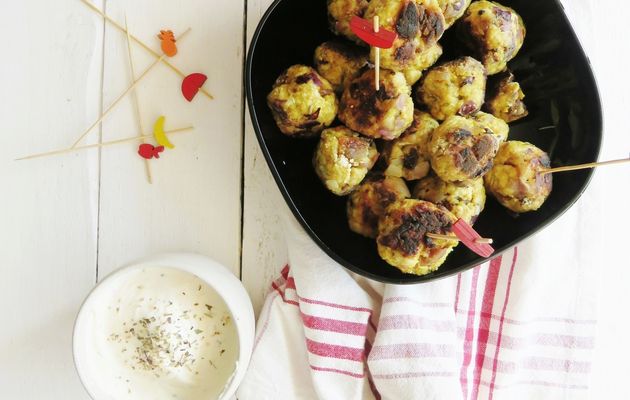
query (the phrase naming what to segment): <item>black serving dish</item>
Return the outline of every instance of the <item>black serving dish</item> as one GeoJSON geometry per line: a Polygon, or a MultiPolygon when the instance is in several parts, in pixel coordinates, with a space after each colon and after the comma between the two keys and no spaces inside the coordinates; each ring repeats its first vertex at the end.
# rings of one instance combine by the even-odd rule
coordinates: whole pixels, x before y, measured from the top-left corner
{"type": "MultiPolygon", "coordinates": [[[[335,37],[328,29],[326,0],[276,0],[261,19],[252,40],[247,61],[245,81],[250,114],[259,143],[272,173],[285,199],[295,216],[314,241],[331,257],[349,270],[378,281],[399,284],[427,282],[462,272],[485,261],[460,244],[438,271],[425,276],[406,275],[384,262],[378,255],[375,242],[351,232],[348,227],[345,212],[346,199],[335,196],[327,191],[315,175],[311,161],[317,141],[291,139],[280,133],[266,104],[266,97],[279,74],[294,63],[312,65],[313,50],[321,43],[335,37]]],[[[524,47],[509,65],[524,89],[530,116],[511,125],[510,140],[528,141],[548,152],[554,167],[597,161],[602,138],[602,112],[597,88],[590,64],[558,0],[503,0],[502,4],[514,8],[524,19],[527,29],[524,47]]],[[[476,230],[485,237],[493,238],[498,255],[550,224],[574,204],[586,188],[592,175],[592,169],[554,175],[554,191],[539,212],[517,215],[510,213],[489,196],[486,207],[475,226],[476,230]]],[[[441,62],[465,53],[450,29],[441,41],[445,49],[441,62]]]]}

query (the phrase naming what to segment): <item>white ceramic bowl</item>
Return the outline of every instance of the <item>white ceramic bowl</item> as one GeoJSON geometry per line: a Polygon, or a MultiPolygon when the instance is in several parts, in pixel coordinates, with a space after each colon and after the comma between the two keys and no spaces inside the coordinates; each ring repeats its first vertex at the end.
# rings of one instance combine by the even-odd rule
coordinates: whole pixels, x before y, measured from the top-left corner
{"type": "MultiPolygon", "coordinates": [[[[212,260],[199,255],[182,253],[160,255],[143,259],[130,264],[117,270],[101,281],[88,296],[81,307],[74,325],[73,344],[74,362],[80,378],[89,395],[95,400],[115,400],[98,382],[95,376],[96,371],[93,365],[93,357],[90,337],[91,321],[93,317],[89,315],[94,305],[95,299],[109,291],[114,290],[113,286],[124,274],[133,270],[157,267],[166,267],[176,269],[193,274],[215,290],[225,303],[231,313],[238,336],[238,360],[235,371],[226,384],[220,399],[228,399],[233,395],[244,376],[250,360],[253,346],[255,323],[253,309],[248,294],[239,280],[223,266],[212,260]]],[[[97,371],[102,373],[106,371],[97,371]]]]}

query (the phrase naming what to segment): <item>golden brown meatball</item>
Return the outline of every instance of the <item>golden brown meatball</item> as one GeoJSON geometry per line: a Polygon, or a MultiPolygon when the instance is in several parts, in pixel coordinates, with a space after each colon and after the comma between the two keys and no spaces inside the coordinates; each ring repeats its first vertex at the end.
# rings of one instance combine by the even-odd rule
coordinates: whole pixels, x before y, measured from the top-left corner
{"type": "Polygon", "coordinates": [[[489,90],[487,102],[485,104],[485,109],[496,117],[508,122],[512,122],[528,116],[528,112],[523,100],[525,96],[521,88],[519,83],[514,81],[514,75],[509,72],[501,77],[495,85],[489,90]]]}
{"type": "Polygon", "coordinates": [[[361,183],[378,158],[378,153],[374,142],[343,126],[330,128],[323,131],[314,156],[313,162],[316,173],[328,189],[335,194],[341,196],[349,194],[361,183]]]}
{"type": "Polygon", "coordinates": [[[372,238],[376,238],[378,234],[378,223],[379,219],[384,213],[385,208],[395,201],[410,197],[410,192],[405,183],[402,179],[393,177],[387,177],[380,175],[375,175],[367,178],[349,197],[347,204],[347,214],[350,229],[355,232],[364,236],[372,238]]]}
{"type": "MultiPolygon", "coordinates": [[[[408,71],[410,77],[417,77],[417,71],[421,71],[435,62],[441,53],[441,49],[432,48],[441,37],[444,31],[444,19],[437,0],[371,0],[365,14],[365,18],[371,21],[375,15],[379,16],[381,27],[397,33],[398,37],[390,49],[381,49],[380,53],[381,67],[401,72],[406,70],[416,71],[415,75],[408,71]]],[[[375,49],[372,49],[370,56],[373,63],[375,59],[375,49]]]]}
{"type": "Polygon", "coordinates": [[[289,136],[302,137],[314,136],[334,121],[338,110],[338,101],[334,93],[332,86],[311,67],[300,65],[295,65],[286,70],[276,81],[272,90],[267,97],[267,103],[281,132],[289,136]]]}
{"type": "Polygon", "coordinates": [[[424,275],[436,270],[442,265],[448,255],[459,242],[455,240],[432,239],[426,236],[426,233],[454,236],[452,232],[452,225],[458,220],[455,216],[444,208],[429,202],[418,200],[407,199],[394,202],[388,207],[379,222],[379,232],[377,243],[379,255],[388,263],[406,273],[418,275],[424,275]]]}
{"type": "Polygon", "coordinates": [[[495,2],[480,0],[471,4],[461,20],[459,26],[459,33],[466,44],[479,56],[486,68],[488,75],[493,75],[502,71],[506,68],[507,62],[514,58],[522,46],[525,38],[526,30],[522,18],[512,9],[495,2]]]}
{"type": "Polygon", "coordinates": [[[363,43],[354,33],[350,28],[350,22],[353,16],[357,16],[362,17],[368,5],[369,1],[367,0],[327,0],[328,16],[330,27],[333,33],[347,37],[349,39],[358,43],[363,43]]]}
{"type": "Polygon", "coordinates": [[[483,176],[492,166],[493,159],[498,151],[499,141],[493,134],[486,131],[482,126],[471,119],[457,116],[453,116],[444,121],[432,134],[428,149],[431,159],[431,165],[436,174],[442,179],[448,182],[465,181],[483,176]]]}
{"type": "Polygon", "coordinates": [[[479,112],[474,115],[469,118],[471,118],[482,126],[486,131],[486,132],[494,134],[500,143],[507,141],[509,133],[509,127],[507,123],[501,119],[494,116],[490,114],[483,112],[479,112]]]}
{"type": "Polygon", "coordinates": [[[550,159],[545,152],[529,143],[517,141],[509,141],[502,144],[495,160],[495,165],[484,178],[486,188],[503,206],[517,213],[523,213],[539,209],[548,197],[552,189],[552,174],[540,174],[542,170],[550,167],[550,159]]]}
{"type": "Polygon", "coordinates": [[[470,57],[464,57],[433,68],[426,74],[417,91],[417,100],[426,105],[433,117],[439,120],[444,120],[450,116],[455,115],[467,116],[479,111],[484,101],[486,82],[485,68],[480,62],[470,57]]]}
{"type": "Polygon", "coordinates": [[[414,122],[399,138],[393,141],[385,143],[382,153],[382,160],[385,165],[385,175],[403,178],[407,180],[416,180],[424,177],[430,172],[430,157],[428,153],[428,142],[434,129],[440,124],[427,113],[416,110],[414,112],[414,122]]]}
{"type": "Polygon", "coordinates": [[[419,199],[431,202],[444,207],[450,211],[458,218],[462,219],[472,226],[485,207],[486,196],[483,179],[479,178],[463,182],[446,182],[435,176],[431,176],[420,180],[414,189],[413,197],[419,199]]]}
{"type": "Polygon", "coordinates": [[[402,73],[385,70],[381,70],[380,79],[380,90],[376,93],[375,86],[375,71],[367,68],[352,80],[345,88],[340,103],[339,119],[348,127],[364,135],[374,138],[381,138],[387,140],[392,140],[400,136],[412,123],[414,106],[410,94],[411,90],[402,73]]]}
{"type": "Polygon", "coordinates": [[[400,71],[404,74],[408,84],[412,87],[421,78],[424,71],[434,65],[442,55],[443,49],[439,43],[437,43],[418,54],[416,62],[412,65],[400,71]]]}
{"type": "Polygon", "coordinates": [[[456,20],[463,16],[463,15],[470,4],[472,0],[437,0],[445,17],[446,27],[447,28],[453,25],[456,20]]]}
{"type": "Polygon", "coordinates": [[[320,75],[330,82],[336,93],[342,92],[346,84],[361,68],[367,64],[368,53],[367,49],[345,43],[334,41],[328,41],[319,46],[315,51],[314,60],[315,66],[320,75]]]}

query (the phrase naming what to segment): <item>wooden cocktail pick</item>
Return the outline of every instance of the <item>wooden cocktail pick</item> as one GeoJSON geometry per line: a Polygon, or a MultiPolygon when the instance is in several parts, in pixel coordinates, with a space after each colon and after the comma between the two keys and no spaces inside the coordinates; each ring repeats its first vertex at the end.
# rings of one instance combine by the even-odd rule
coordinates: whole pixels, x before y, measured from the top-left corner
{"type": "MultiPolygon", "coordinates": [[[[136,87],[159,62],[163,60],[167,56],[163,54],[148,67],[144,71],[128,88],[124,90],[122,94],[117,97],[114,101],[101,115],[96,121],[81,134],[71,147],[73,148],[77,146],[86,135],[106,117],[127,94],[136,87]]],[[[181,40],[185,35],[189,33],[191,29],[189,27],[177,40],[181,40]]]]}
{"type": "Polygon", "coordinates": [[[431,233],[427,233],[426,236],[433,239],[444,240],[457,240],[461,242],[472,251],[485,258],[491,256],[495,250],[490,244],[492,244],[494,240],[481,237],[472,227],[460,218],[452,227],[453,233],[455,233],[456,237],[431,233]]]}
{"type": "MultiPolygon", "coordinates": [[[[82,0],[80,1],[93,11],[99,15],[106,21],[114,27],[124,33],[128,32],[126,29],[87,0],[82,0]]],[[[147,45],[131,34],[130,36],[131,39],[143,48],[155,58],[160,58],[162,54],[160,54],[152,49],[147,45]]],[[[188,75],[176,67],[166,59],[162,58],[161,62],[167,66],[173,71],[178,74],[181,78],[185,78],[188,75]]],[[[210,99],[215,99],[209,92],[202,88],[200,90],[201,93],[210,99]]]]}
{"type": "MultiPolygon", "coordinates": [[[[119,144],[137,141],[142,141],[147,139],[151,139],[154,135],[138,135],[130,137],[106,142],[74,147],[75,148],[66,148],[58,150],[34,154],[16,159],[16,161],[38,158],[55,155],[78,151],[88,149],[102,147],[119,144]]],[[[179,128],[163,132],[167,135],[193,130],[193,126],[179,128]]]]}
{"type": "MultiPolygon", "coordinates": [[[[131,42],[128,24],[126,14],[125,17],[126,41],[130,72],[132,81],[135,80],[135,68],[132,53],[131,46],[131,42]]],[[[138,92],[134,89],[131,94],[132,99],[138,125],[140,136],[144,135],[145,131],[143,126],[141,113],[137,93],[138,92]]],[[[152,184],[153,180],[152,176],[151,167],[149,161],[145,158],[143,161],[146,176],[149,184],[152,184]]],[[[143,139],[141,145],[141,146],[146,143],[143,139]]]]}
{"type": "Polygon", "coordinates": [[[630,157],[625,159],[611,160],[610,161],[598,162],[589,163],[577,165],[542,169],[539,173],[544,175],[549,174],[563,172],[579,170],[588,169],[604,166],[630,163],[630,157]]]}
{"type": "Polygon", "coordinates": [[[375,49],[375,86],[377,91],[380,90],[380,49],[387,49],[392,47],[398,35],[394,32],[380,28],[379,16],[375,15],[372,22],[354,15],[350,22],[350,28],[357,36],[375,49]]]}

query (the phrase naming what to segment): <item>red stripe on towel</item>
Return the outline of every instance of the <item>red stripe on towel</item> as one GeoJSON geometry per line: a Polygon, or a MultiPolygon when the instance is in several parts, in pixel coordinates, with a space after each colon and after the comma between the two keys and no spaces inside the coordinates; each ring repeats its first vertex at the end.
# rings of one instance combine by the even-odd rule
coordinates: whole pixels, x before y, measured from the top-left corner
{"type": "MultiPolygon", "coordinates": [[[[502,257],[499,256],[491,261],[488,270],[482,303],[482,313],[487,314],[491,314],[493,310],[498,277],[502,261],[502,257]]],[[[488,317],[481,316],[480,322],[477,335],[477,346],[473,376],[474,382],[479,382],[485,357],[491,320],[488,315],[488,317]]],[[[479,392],[479,384],[473,384],[472,399],[477,399],[479,392]]]]}
{"type": "Polygon", "coordinates": [[[461,282],[461,274],[458,274],[457,277],[457,283],[455,299],[454,304],[454,309],[455,313],[458,313],[459,298],[460,294],[461,282]]]}
{"type": "MultiPolygon", "coordinates": [[[[371,313],[372,311],[371,309],[364,307],[356,307],[339,304],[301,297],[298,293],[298,297],[300,301],[305,303],[325,306],[338,309],[353,311],[366,312],[371,313]]],[[[286,288],[296,290],[295,281],[293,277],[289,277],[286,284],[286,288]]]]}
{"type": "Polygon", "coordinates": [[[494,388],[497,373],[498,361],[499,352],[501,347],[501,338],[503,329],[503,325],[506,311],[509,299],[511,284],[518,256],[518,250],[515,246],[514,253],[512,263],[509,274],[508,279],[504,303],[503,305],[501,318],[499,322],[499,329],[496,348],[495,350],[493,366],[492,377],[490,382],[489,393],[489,400],[493,400],[494,388]]]}
{"type": "Polygon", "coordinates": [[[306,327],[317,330],[324,331],[341,333],[358,336],[365,336],[367,331],[367,324],[365,323],[350,322],[341,320],[318,317],[301,313],[303,322],[306,327]]]}
{"type": "Polygon", "coordinates": [[[336,373],[349,376],[356,378],[363,378],[366,376],[363,374],[353,373],[353,372],[342,370],[331,368],[315,367],[317,366],[310,365],[310,368],[315,371],[322,372],[327,372],[336,373]]]}
{"type": "MultiPolygon", "coordinates": [[[[498,390],[503,389],[509,388],[509,387],[522,385],[537,386],[552,387],[564,389],[583,390],[587,390],[589,386],[585,385],[579,385],[559,383],[553,382],[532,380],[530,381],[517,381],[509,384],[503,385],[499,385],[493,384],[494,388],[498,390]]],[[[483,380],[479,382],[483,386],[489,387],[492,384],[483,380]]]]}
{"type": "Polygon", "coordinates": [[[389,297],[382,302],[385,304],[389,303],[404,302],[410,302],[420,306],[432,308],[441,308],[450,307],[451,305],[450,303],[428,302],[421,302],[412,298],[406,297],[389,297]]]}
{"type": "Polygon", "coordinates": [[[398,379],[413,378],[436,377],[454,377],[455,373],[448,371],[442,372],[436,371],[431,372],[408,372],[404,373],[382,374],[375,374],[374,377],[376,379],[398,379]]]}
{"type": "MultiPolygon", "coordinates": [[[[376,399],[377,400],[381,400],[381,396],[377,389],[370,371],[366,364],[364,367],[366,371],[366,373],[368,380],[369,385],[372,392],[376,399]]],[[[366,337],[365,345],[366,355],[366,359],[368,359],[372,349],[372,345],[368,339],[366,337]]]]}
{"type": "Polygon", "coordinates": [[[472,342],[474,331],[473,333],[474,314],[476,307],[476,293],[479,274],[479,267],[474,267],[473,272],[470,294],[469,309],[473,311],[468,315],[464,340],[463,361],[460,373],[460,384],[461,382],[463,396],[467,399],[467,369],[471,361],[472,355],[472,342]]]}
{"type": "Polygon", "coordinates": [[[288,275],[290,270],[290,268],[288,264],[281,270],[281,275],[285,280],[288,279],[288,275]]]}
{"type": "Polygon", "coordinates": [[[293,300],[286,299],[284,291],[282,291],[280,287],[274,282],[272,284],[273,289],[277,291],[281,297],[284,302],[290,304],[295,305],[299,307],[299,303],[293,300]]]}
{"type": "Polygon", "coordinates": [[[363,362],[365,357],[365,349],[343,346],[317,342],[307,338],[306,341],[307,348],[310,353],[323,357],[341,359],[363,362]]]}
{"type": "Polygon", "coordinates": [[[413,359],[429,357],[454,357],[454,350],[452,346],[443,344],[415,343],[398,343],[400,344],[395,344],[375,346],[370,353],[370,360],[406,359],[413,359]]]}
{"type": "Polygon", "coordinates": [[[385,317],[382,317],[379,323],[379,331],[393,330],[418,329],[424,329],[442,332],[449,332],[454,330],[454,321],[436,320],[429,319],[421,316],[411,315],[389,315],[385,317]]]}

